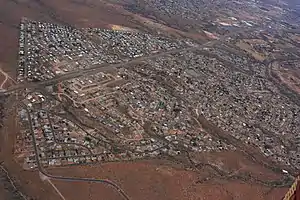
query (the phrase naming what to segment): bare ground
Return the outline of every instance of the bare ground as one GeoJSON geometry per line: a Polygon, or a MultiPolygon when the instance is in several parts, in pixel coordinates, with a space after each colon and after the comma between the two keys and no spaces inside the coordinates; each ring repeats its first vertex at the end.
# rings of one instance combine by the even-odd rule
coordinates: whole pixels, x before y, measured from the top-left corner
{"type": "MultiPolygon", "coordinates": [[[[169,200],[199,200],[201,199],[230,200],[234,199],[239,200],[266,200],[279,199],[283,196],[287,189],[285,188],[273,189],[256,184],[250,183],[244,183],[240,181],[212,180],[202,183],[198,183],[202,176],[200,173],[185,170],[179,167],[174,167],[167,163],[162,163],[162,161],[141,161],[132,163],[115,163],[83,167],[71,167],[59,169],[51,169],[51,173],[67,176],[85,177],[104,178],[112,180],[119,184],[127,193],[132,200],[148,200],[152,199],[169,200]]],[[[105,197],[118,200],[121,198],[109,189],[99,184],[81,183],[74,183],[62,182],[56,181],[57,187],[62,189],[66,198],[73,199],[74,196],[79,195],[87,197],[91,200],[101,199],[105,197]],[[82,189],[79,191],[73,189],[73,187],[82,189]]]]}

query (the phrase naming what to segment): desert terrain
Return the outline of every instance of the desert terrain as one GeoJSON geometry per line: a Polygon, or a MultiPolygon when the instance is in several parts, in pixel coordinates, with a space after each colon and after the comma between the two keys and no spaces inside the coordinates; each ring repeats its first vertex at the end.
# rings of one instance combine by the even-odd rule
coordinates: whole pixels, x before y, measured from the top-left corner
{"type": "MultiPolygon", "coordinates": [[[[112,180],[118,184],[132,200],[214,200],[271,200],[280,199],[288,190],[287,183],[281,186],[272,182],[281,182],[284,178],[281,172],[277,172],[269,166],[264,164],[270,161],[256,155],[256,159],[261,158],[262,161],[253,160],[239,149],[235,152],[205,153],[200,155],[189,155],[198,162],[197,166],[180,159],[152,160],[147,160],[128,162],[119,162],[104,164],[100,163],[84,166],[73,166],[44,169],[50,174],[58,176],[79,177],[86,177],[112,180]],[[226,169],[226,173],[217,169],[226,169]]],[[[172,37],[188,37],[201,42],[207,39],[202,34],[187,32],[177,27],[172,27],[164,23],[159,23],[144,16],[129,11],[123,8],[121,4],[112,4],[105,1],[85,0],[53,0],[49,1],[43,0],[0,0],[0,66],[11,78],[16,76],[18,53],[19,24],[22,17],[40,21],[71,25],[80,28],[93,27],[110,29],[116,25],[149,32],[155,32],[160,31],[165,35],[172,37]]],[[[15,141],[19,130],[14,101],[16,97],[11,95],[5,104],[3,124],[6,125],[0,129],[0,160],[1,164],[8,172],[16,188],[12,186],[11,182],[0,173],[0,199],[8,199],[17,200],[23,198],[18,194],[14,194],[18,191],[29,199],[40,200],[54,200],[64,198],[68,200],[78,199],[97,200],[122,200],[121,196],[112,188],[103,184],[82,182],[76,181],[72,182],[56,180],[49,181],[43,180],[37,170],[25,170],[16,161],[13,154],[15,141]],[[62,193],[60,194],[56,191],[53,185],[62,193]]],[[[1,86],[7,88],[14,82],[8,81],[1,86]]],[[[0,72],[0,85],[5,79],[5,75],[0,72]]],[[[254,54],[258,60],[264,60],[262,56],[254,54]]],[[[249,48],[242,43],[240,48],[249,48]]],[[[226,134],[216,132],[220,130],[212,130],[217,134],[226,134]]],[[[249,50],[249,53],[256,53],[249,50]]]]}
{"type": "MultiPolygon", "coordinates": [[[[249,183],[238,180],[214,179],[216,180],[200,181],[205,178],[204,174],[210,169],[205,168],[197,172],[190,170],[185,170],[180,166],[174,167],[174,163],[163,163],[160,161],[143,161],[134,163],[116,163],[99,165],[84,167],[74,167],[49,170],[53,174],[70,176],[85,177],[94,177],[105,178],[116,181],[127,193],[130,198],[134,200],[160,199],[173,200],[186,200],[191,199],[195,200],[206,199],[227,200],[231,199],[260,200],[270,200],[277,199],[285,193],[286,188],[273,189],[269,187],[263,186],[256,182],[249,183]]],[[[65,192],[64,194],[67,199],[75,199],[79,194],[83,198],[88,196],[92,199],[99,199],[100,194],[104,199],[108,198],[116,200],[122,199],[113,191],[100,185],[87,183],[77,183],[71,186],[68,182],[55,181],[56,186],[62,189],[62,191],[69,191],[74,187],[81,188],[80,192],[65,192]]],[[[247,163],[236,160],[235,161],[239,167],[247,163]]],[[[266,170],[261,169],[263,173],[271,173],[266,170]]],[[[259,171],[259,168],[254,169],[259,171]]]]}

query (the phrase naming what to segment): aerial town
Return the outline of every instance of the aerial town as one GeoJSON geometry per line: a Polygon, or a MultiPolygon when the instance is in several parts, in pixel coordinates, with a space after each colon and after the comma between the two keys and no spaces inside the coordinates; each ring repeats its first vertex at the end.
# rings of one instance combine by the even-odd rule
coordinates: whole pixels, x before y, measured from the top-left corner
{"type": "MultiPolygon", "coordinates": [[[[300,30],[298,11],[283,1],[243,0],[239,1],[179,0],[168,1],[150,0],[109,0],[105,5],[112,17],[114,8],[131,23],[108,24],[98,27],[96,22],[102,23],[101,19],[92,22],[83,16],[77,19],[83,23],[68,23],[63,14],[57,15],[53,12],[51,20],[33,17],[21,17],[16,27],[18,40],[15,76],[5,71],[0,56],[0,131],[0,177],[12,183],[8,171],[16,170],[20,177],[26,173],[36,172],[37,179],[51,186],[62,199],[75,199],[63,197],[59,189],[67,186],[66,182],[88,183],[88,194],[92,193],[92,184],[100,182],[112,186],[123,199],[130,200],[127,194],[128,180],[139,183],[133,178],[147,176],[150,188],[157,180],[151,177],[159,176],[175,178],[182,188],[202,187],[205,182],[214,186],[227,181],[241,181],[237,184],[252,183],[271,190],[261,193],[272,193],[273,188],[288,189],[299,173],[300,169],[300,30]],[[124,178],[130,174],[130,179],[124,181],[118,174],[124,169],[124,178]],[[190,185],[186,186],[182,180],[187,177],[190,185]],[[106,166],[113,177],[105,175],[106,166]]],[[[88,5],[89,1],[72,1],[72,5],[83,6],[85,14],[97,7],[99,2],[88,5]]],[[[42,7],[45,2],[41,0],[28,5],[28,9],[42,7]]],[[[174,200],[197,200],[199,196],[195,194],[194,198],[168,198],[174,200]]],[[[132,200],[160,199],[141,195],[145,198],[136,197],[132,200]]],[[[11,190],[19,191],[17,184],[11,184],[11,190]]],[[[62,11],[67,13],[75,9],[71,7],[62,11]]],[[[48,11],[55,7],[54,4],[47,7],[48,11]]],[[[173,183],[173,179],[161,178],[165,180],[173,183]]],[[[221,190],[231,193],[224,186],[221,190]]],[[[209,197],[203,199],[223,199],[209,197]]],[[[24,195],[20,191],[16,196],[24,195]]],[[[237,195],[235,199],[244,199],[237,195]]]]}
{"type": "Polygon", "coordinates": [[[201,45],[189,40],[175,40],[147,34],[136,31],[132,32],[95,29],[80,29],[23,19],[20,25],[20,59],[17,78],[19,82],[34,82],[37,86],[26,88],[20,91],[20,98],[24,98],[19,109],[20,131],[15,152],[20,155],[19,160],[26,169],[33,169],[39,164],[45,166],[61,166],[91,163],[168,157],[169,159],[184,158],[187,152],[220,152],[239,148],[232,140],[224,141],[216,135],[207,131],[202,124],[203,117],[225,132],[229,133],[231,138],[258,149],[266,157],[281,166],[293,171],[299,170],[300,162],[299,146],[300,138],[297,132],[300,126],[299,84],[290,80],[299,79],[299,72],[297,68],[298,51],[291,51],[294,47],[292,41],[297,40],[297,35],[290,32],[284,32],[280,30],[272,35],[261,30],[252,31],[250,35],[244,32],[225,38],[225,42],[214,40],[201,45]],[[287,62],[293,62],[294,67],[285,68],[287,62]],[[283,39],[289,50],[281,47],[283,39]],[[282,60],[283,55],[295,61],[282,60]],[[281,33],[281,39],[275,38],[281,33]]]}
{"type": "Polygon", "coordinates": [[[216,0],[212,4],[210,0],[201,0],[197,1],[193,0],[187,1],[181,1],[177,0],[171,1],[149,0],[151,1],[140,0],[138,4],[132,0],[125,0],[125,2],[117,0],[112,0],[124,4],[126,9],[135,13],[138,13],[155,21],[158,22],[162,20],[171,27],[182,30],[194,33],[198,33],[200,32],[209,37],[215,39],[232,32],[234,32],[240,29],[251,28],[257,26],[264,27],[281,26],[277,23],[283,18],[289,18],[291,13],[289,9],[282,9],[286,6],[281,2],[277,2],[277,5],[269,4],[263,1],[226,1],[216,0]]]}

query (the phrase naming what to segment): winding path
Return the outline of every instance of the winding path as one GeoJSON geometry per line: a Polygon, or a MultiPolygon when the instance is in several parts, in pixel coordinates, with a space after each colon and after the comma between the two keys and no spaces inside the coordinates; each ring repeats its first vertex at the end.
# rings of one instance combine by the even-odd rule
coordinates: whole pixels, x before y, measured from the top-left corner
{"type": "Polygon", "coordinates": [[[0,73],[4,75],[5,78],[3,82],[1,83],[0,88],[1,89],[5,89],[4,86],[7,81],[10,80],[14,83],[17,84],[16,81],[5,72],[0,68],[0,73]]]}

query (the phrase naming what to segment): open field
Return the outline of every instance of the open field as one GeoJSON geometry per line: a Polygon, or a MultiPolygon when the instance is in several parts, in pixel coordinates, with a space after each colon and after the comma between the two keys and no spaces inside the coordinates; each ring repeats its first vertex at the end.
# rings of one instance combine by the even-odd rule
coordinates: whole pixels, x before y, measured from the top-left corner
{"type": "Polygon", "coordinates": [[[5,82],[5,77],[1,72],[0,75],[0,85],[3,84],[4,80],[5,82]]]}
{"type": "MultiPolygon", "coordinates": [[[[162,163],[162,161],[142,161],[133,163],[115,163],[81,167],[77,166],[65,168],[48,170],[54,174],[68,176],[104,178],[111,179],[118,183],[127,193],[129,197],[133,200],[162,199],[167,200],[193,200],[208,199],[225,200],[229,199],[262,200],[272,200],[284,195],[286,188],[272,190],[267,187],[252,183],[243,183],[242,181],[212,180],[201,182],[204,173],[202,171],[198,173],[196,172],[183,170],[182,168],[172,167],[171,163],[162,163]]],[[[77,195],[84,197],[90,196],[90,200],[97,199],[101,196],[105,199],[102,195],[107,195],[112,199],[117,200],[121,199],[108,189],[98,184],[80,183],[71,184],[66,182],[55,181],[56,186],[64,191],[64,196],[68,199],[72,199],[77,195]],[[75,187],[81,188],[80,192],[73,192],[78,190],[72,189],[75,187]]],[[[207,169],[203,171],[209,171],[207,169]]]]}
{"type": "Polygon", "coordinates": [[[241,41],[236,44],[240,49],[241,49],[252,55],[255,59],[261,61],[265,60],[266,57],[264,55],[257,52],[248,44],[245,42],[241,41]]]}
{"type": "MultiPolygon", "coordinates": [[[[4,182],[3,184],[5,185],[0,185],[0,198],[2,196],[1,195],[12,196],[18,191],[22,193],[26,196],[34,199],[49,200],[55,200],[59,199],[59,197],[48,183],[41,180],[37,171],[26,171],[20,168],[17,163],[10,162],[8,166],[11,167],[8,169],[9,173],[13,176],[10,177],[13,179],[15,186],[16,184],[17,191],[16,191],[12,189],[4,189],[8,187],[9,182],[4,182]],[[1,188],[3,192],[4,190],[4,195],[1,191],[1,188]]],[[[19,197],[19,198],[15,200],[23,199],[23,198],[19,197]]],[[[8,162],[5,163],[8,164],[8,162]]]]}
{"type": "Polygon", "coordinates": [[[298,67],[298,62],[296,61],[297,62],[285,63],[275,63],[272,65],[272,69],[276,79],[279,83],[284,85],[294,92],[299,95],[300,93],[300,71],[298,67]]]}

